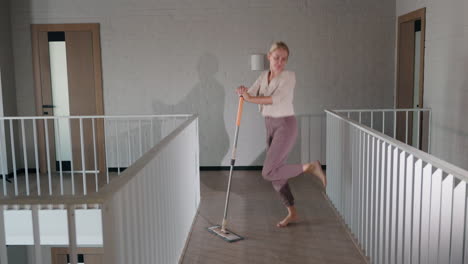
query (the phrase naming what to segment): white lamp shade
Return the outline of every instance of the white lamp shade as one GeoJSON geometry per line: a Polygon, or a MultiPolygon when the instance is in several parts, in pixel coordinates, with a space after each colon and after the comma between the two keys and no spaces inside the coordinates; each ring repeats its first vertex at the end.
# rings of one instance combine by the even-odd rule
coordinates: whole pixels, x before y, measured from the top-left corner
{"type": "Polygon", "coordinates": [[[265,55],[263,54],[252,54],[251,57],[251,70],[256,71],[260,71],[265,69],[265,62],[264,64],[265,55]]]}

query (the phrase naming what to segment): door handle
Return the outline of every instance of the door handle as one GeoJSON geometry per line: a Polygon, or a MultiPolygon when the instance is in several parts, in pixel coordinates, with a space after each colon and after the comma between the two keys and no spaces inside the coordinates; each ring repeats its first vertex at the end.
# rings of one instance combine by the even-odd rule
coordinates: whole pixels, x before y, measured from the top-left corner
{"type": "Polygon", "coordinates": [[[44,105],[41,107],[46,108],[55,108],[55,106],[53,105],[44,105]]]}

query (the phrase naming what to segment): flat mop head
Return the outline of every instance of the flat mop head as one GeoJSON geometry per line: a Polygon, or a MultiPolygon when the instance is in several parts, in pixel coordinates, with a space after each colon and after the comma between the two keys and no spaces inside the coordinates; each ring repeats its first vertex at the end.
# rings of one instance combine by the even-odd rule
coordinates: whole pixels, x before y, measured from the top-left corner
{"type": "Polygon", "coordinates": [[[232,232],[227,229],[224,232],[221,227],[222,226],[217,225],[208,228],[208,231],[220,237],[226,241],[229,242],[235,242],[241,240],[245,239],[244,238],[232,232]]]}

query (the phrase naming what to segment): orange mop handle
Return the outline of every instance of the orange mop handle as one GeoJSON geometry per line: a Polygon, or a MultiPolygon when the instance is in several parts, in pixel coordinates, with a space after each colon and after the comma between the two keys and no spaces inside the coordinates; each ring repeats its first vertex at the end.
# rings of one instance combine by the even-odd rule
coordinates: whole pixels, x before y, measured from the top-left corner
{"type": "Polygon", "coordinates": [[[239,126],[240,126],[242,115],[244,99],[241,95],[241,97],[239,97],[239,101],[237,114],[236,125],[239,126]]]}

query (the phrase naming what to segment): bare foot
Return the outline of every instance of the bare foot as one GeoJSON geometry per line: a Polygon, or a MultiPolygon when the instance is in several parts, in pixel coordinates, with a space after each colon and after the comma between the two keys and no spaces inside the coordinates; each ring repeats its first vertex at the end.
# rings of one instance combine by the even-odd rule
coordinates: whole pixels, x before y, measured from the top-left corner
{"type": "Polygon", "coordinates": [[[288,214],[288,216],[287,216],[281,221],[277,223],[277,227],[282,228],[288,226],[288,224],[294,222],[298,220],[298,219],[297,215],[293,216],[288,214]]]}
{"type": "Polygon", "coordinates": [[[277,227],[281,228],[285,227],[290,223],[294,222],[298,220],[298,217],[297,212],[295,206],[289,206],[287,207],[288,213],[288,215],[281,221],[277,223],[277,227]]]}
{"type": "Polygon", "coordinates": [[[305,173],[306,172],[307,172],[316,176],[317,176],[322,183],[322,184],[325,189],[327,185],[327,181],[326,176],[319,161],[315,161],[306,165],[305,173]]]}

